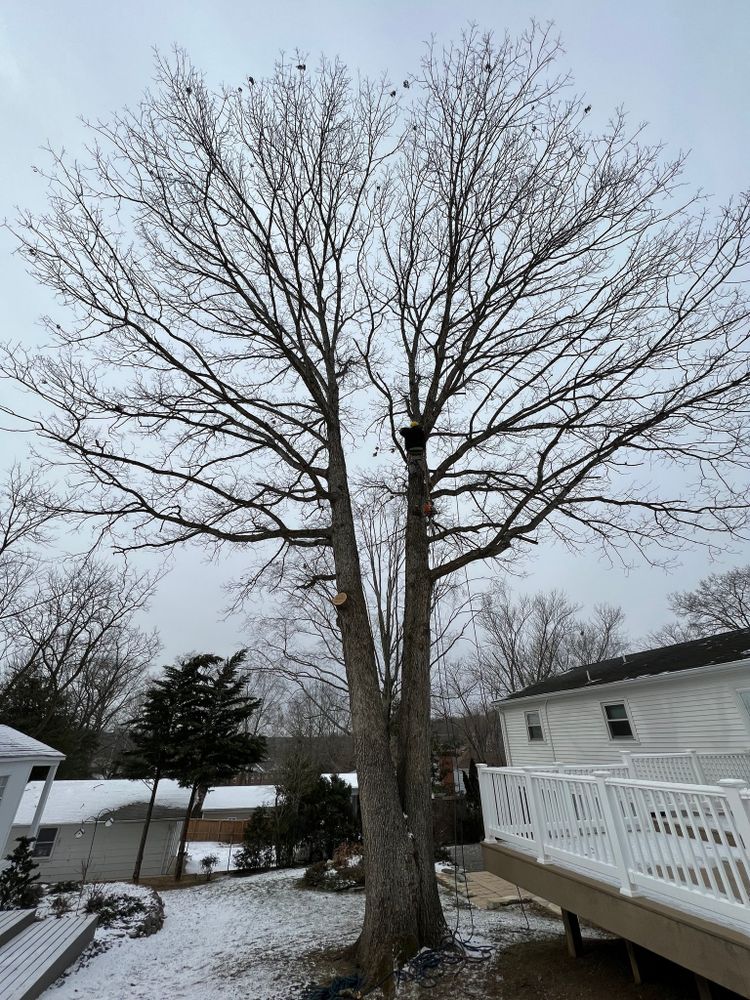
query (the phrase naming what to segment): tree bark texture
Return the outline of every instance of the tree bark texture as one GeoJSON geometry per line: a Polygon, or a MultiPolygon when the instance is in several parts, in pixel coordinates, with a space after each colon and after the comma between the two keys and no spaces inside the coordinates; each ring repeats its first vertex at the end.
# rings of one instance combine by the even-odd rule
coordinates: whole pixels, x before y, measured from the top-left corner
{"type": "MultiPolygon", "coordinates": [[[[430,788],[430,772],[422,767],[423,749],[420,743],[408,754],[404,785],[423,782],[425,788],[407,788],[406,798],[401,791],[391,752],[388,723],[381,695],[374,648],[362,584],[362,578],[343,449],[340,441],[331,442],[330,478],[333,525],[333,550],[337,589],[348,596],[338,613],[348,675],[363,832],[367,891],[363,928],[354,952],[367,984],[381,981],[395,965],[416,952],[422,946],[437,943],[445,926],[437,894],[432,855],[430,788]],[[424,817],[425,796],[430,809],[429,822],[424,817]],[[406,802],[415,804],[415,815],[411,816],[406,802]],[[431,898],[430,881],[435,894],[431,898]]],[[[421,710],[429,712],[429,696],[421,710]]],[[[415,702],[412,712],[415,718],[420,709],[415,702]]]]}
{"type": "Polygon", "coordinates": [[[194,803],[197,791],[197,786],[195,785],[191,788],[191,792],[181,832],[180,842],[176,864],[175,875],[175,881],[180,881],[182,877],[184,870],[187,834],[190,821],[192,817],[194,803]]]}
{"type": "Polygon", "coordinates": [[[430,709],[431,705],[431,642],[430,629],[431,607],[431,583],[428,546],[428,522],[431,511],[426,450],[416,454],[407,452],[407,512],[405,538],[405,588],[402,675],[402,700],[399,713],[398,738],[398,775],[399,789],[413,843],[418,882],[417,893],[417,914],[420,945],[437,946],[445,928],[434,869],[434,848],[432,806],[430,709]]]}
{"type": "Polygon", "coordinates": [[[141,869],[149,830],[159,782],[161,776],[157,774],[154,779],[143,827],[133,873],[133,882],[137,884],[139,882],[141,869]]]}

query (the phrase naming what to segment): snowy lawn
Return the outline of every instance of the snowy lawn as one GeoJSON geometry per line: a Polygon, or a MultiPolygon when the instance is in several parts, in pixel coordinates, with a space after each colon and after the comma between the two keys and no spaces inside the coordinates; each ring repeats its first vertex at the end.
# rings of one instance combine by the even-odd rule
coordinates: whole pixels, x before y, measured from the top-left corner
{"type": "Polygon", "coordinates": [[[188,842],[186,846],[188,854],[185,869],[186,873],[193,874],[204,874],[200,864],[202,858],[213,854],[218,860],[214,874],[216,875],[236,869],[235,858],[237,854],[242,848],[242,844],[229,844],[217,842],[188,842]]]}
{"type": "MultiPolygon", "coordinates": [[[[355,939],[363,913],[363,893],[331,893],[301,890],[297,886],[301,870],[266,873],[245,878],[221,877],[209,883],[162,893],[167,917],[161,931],[145,939],[118,938],[106,952],[82,959],[72,972],[42,995],[48,1000],[232,1000],[290,1000],[320,975],[319,951],[339,948],[355,939]]],[[[517,906],[489,913],[455,908],[449,893],[444,894],[446,917],[452,928],[458,920],[465,937],[471,933],[470,915],[474,922],[474,941],[500,947],[523,940],[561,934],[559,920],[529,913],[528,920],[517,906]]],[[[413,988],[399,991],[399,995],[425,995],[413,988]]]]}

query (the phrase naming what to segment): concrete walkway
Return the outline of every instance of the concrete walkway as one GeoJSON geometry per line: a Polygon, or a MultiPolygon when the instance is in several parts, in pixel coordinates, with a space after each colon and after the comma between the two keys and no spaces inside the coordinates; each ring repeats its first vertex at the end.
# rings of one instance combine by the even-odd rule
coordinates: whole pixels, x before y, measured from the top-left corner
{"type": "Polygon", "coordinates": [[[484,870],[468,870],[472,861],[476,864],[476,857],[466,858],[466,870],[447,868],[437,874],[438,881],[451,892],[458,891],[459,895],[482,910],[495,910],[510,905],[522,903],[533,903],[559,916],[561,912],[560,908],[546,900],[520,889],[514,884],[484,870]]]}

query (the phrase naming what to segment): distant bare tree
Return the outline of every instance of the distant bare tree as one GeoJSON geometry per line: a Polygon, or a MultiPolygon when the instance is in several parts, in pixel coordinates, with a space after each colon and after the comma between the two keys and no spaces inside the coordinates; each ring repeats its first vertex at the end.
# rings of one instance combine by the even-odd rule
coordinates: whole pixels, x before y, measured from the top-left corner
{"type": "Polygon", "coordinates": [[[622,609],[605,605],[596,605],[589,620],[580,618],[581,606],[573,604],[561,590],[515,596],[504,582],[484,596],[477,618],[480,631],[480,646],[473,671],[480,673],[489,698],[495,700],[575,666],[590,663],[623,653],[627,648],[627,639],[623,631],[624,615],[622,609]]]}
{"type": "Polygon", "coordinates": [[[421,945],[439,945],[445,929],[433,864],[430,771],[434,588],[475,562],[523,557],[524,546],[559,538],[572,547],[597,543],[614,555],[627,546],[655,559],[658,549],[699,537],[709,545],[748,524],[750,310],[743,285],[749,260],[750,213],[746,196],[712,214],[681,186],[682,158],[670,161],[617,111],[600,130],[554,67],[559,48],[549,32],[534,26],[515,41],[468,32],[455,47],[431,46],[403,88],[350,75],[340,63],[281,60],[270,77],[213,91],[183,55],[159,63],[157,84],[134,110],[97,125],[87,164],[56,155],[49,175],[50,209],[39,217],[24,213],[14,230],[31,271],[71,310],[47,321],[55,348],[37,357],[12,344],[1,368],[43,403],[29,424],[64,456],[72,492],[64,511],[100,521],[125,546],[161,548],[189,541],[254,547],[259,566],[284,574],[291,552],[326,553],[327,568],[314,587],[347,595],[337,612],[357,756],[367,876],[364,924],[355,951],[371,985],[421,945]],[[397,740],[384,710],[377,649],[363,579],[362,535],[352,507],[400,498],[405,522],[397,740]],[[371,445],[385,450],[364,462],[371,445]]]}
{"type": "Polygon", "coordinates": [[[667,625],[651,634],[652,641],[666,644],[686,641],[722,632],[750,628],[750,565],[734,568],[722,573],[713,573],[701,580],[693,590],[680,591],[670,594],[669,601],[671,611],[677,616],[677,621],[667,625]]]}
{"type": "Polygon", "coordinates": [[[581,618],[581,607],[573,603],[559,590],[515,595],[507,583],[501,582],[484,595],[476,617],[477,645],[474,656],[451,664],[440,674],[435,699],[439,714],[460,719],[456,723],[476,760],[495,761],[502,755],[502,738],[494,703],[512,693],[568,669],[621,654],[628,649],[628,640],[624,631],[625,616],[621,608],[596,604],[590,618],[581,618]]]}
{"type": "Polygon", "coordinates": [[[285,735],[305,740],[316,739],[348,734],[351,730],[351,719],[347,692],[338,690],[328,683],[318,681],[301,685],[289,696],[285,708],[283,722],[285,735]]]}
{"type": "Polygon", "coordinates": [[[28,689],[29,682],[44,689],[46,709],[30,721],[34,731],[30,735],[42,738],[60,703],[64,702],[71,721],[86,733],[93,748],[100,734],[113,725],[139,694],[147,668],[151,665],[160,645],[155,633],[147,633],[135,626],[133,618],[145,608],[157,582],[153,576],[116,568],[89,557],[70,558],[62,568],[50,567],[39,561],[32,563],[31,578],[2,625],[8,654],[0,669],[0,713],[4,705],[17,704],[19,688],[28,689]]]}
{"type": "Polygon", "coordinates": [[[29,596],[26,592],[38,557],[34,557],[34,547],[46,539],[45,529],[52,519],[51,508],[48,501],[48,489],[44,484],[39,470],[35,468],[23,470],[20,465],[13,465],[0,486],[0,662],[8,636],[2,625],[22,607],[29,608],[29,596]]]}

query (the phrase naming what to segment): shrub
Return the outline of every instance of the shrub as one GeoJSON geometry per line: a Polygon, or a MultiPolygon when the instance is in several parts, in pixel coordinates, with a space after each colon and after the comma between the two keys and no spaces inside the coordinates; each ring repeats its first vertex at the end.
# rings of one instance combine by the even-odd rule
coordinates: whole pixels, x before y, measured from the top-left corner
{"type": "Polygon", "coordinates": [[[65,895],[57,894],[50,905],[51,911],[57,919],[68,913],[72,910],[72,905],[70,899],[65,895]]]}
{"type": "Polygon", "coordinates": [[[300,885],[305,888],[332,891],[340,891],[363,888],[365,884],[365,876],[362,852],[363,848],[361,841],[346,841],[338,845],[333,854],[333,860],[317,862],[307,868],[300,881],[300,885]]]}
{"type": "Polygon", "coordinates": [[[325,888],[327,880],[329,868],[328,863],[324,861],[320,861],[315,863],[306,869],[301,879],[301,884],[307,888],[325,888]]]}
{"type": "Polygon", "coordinates": [[[58,895],[64,893],[75,892],[79,892],[81,888],[81,882],[75,880],[59,881],[46,887],[46,895],[58,895]]]}
{"type": "Polygon", "coordinates": [[[93,886],[89,891],[85,906],[85,912],[91,914],[97,914],[101,925],[107,927],[118,921],[127,921],[137,914],[142,913],[147,909],[146,904],[141,898],[120,893],[109,893],[101,886],[93,886]]]}
{"type": "Polygon", "coordinates": [[[22,837],[16,838],[17,846],[11,854],[6,855],[5,860],[10,863],[0,872],[0,910],[34,908],[42,895],[42,888],[36,884],[39,877],[37,863],[33,860],[32,849],[33,839],[22,837]]]}
{"type": "Polygon", "coordinates": [[[241,868],[248,869],[262,869],[271,867],[275,861],[274,836],[275,832],[274,811],[267,807],[262,807],[255,810],[245,826],[243,837],[243,847],[234,855],[236,864],[241,868]]]}
{"type": "Polygon", "coordinates": [[[208,854],[203,857],[200,862],[200,866],[206,876],[207,881],[210,881],[213,872],[218,864],[219,860],[218,856],[215,854],[208,854]]]}

